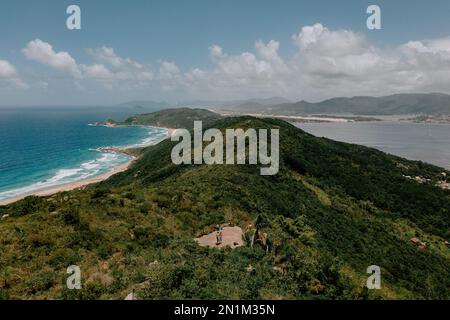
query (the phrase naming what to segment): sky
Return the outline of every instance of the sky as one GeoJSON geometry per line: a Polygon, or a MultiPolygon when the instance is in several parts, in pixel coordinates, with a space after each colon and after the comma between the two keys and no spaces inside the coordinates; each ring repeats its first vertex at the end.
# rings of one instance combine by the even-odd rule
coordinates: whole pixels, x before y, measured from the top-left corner
{"type": "Polygon", "coordinates": [[[450,0],[421,1],[417,0],[376,1],[356,0],[337,1],[265,0],[146,0],[100,0],[90,1],[42,0],[38,1],[2,0],[0,4],[0,105],[72,105],[115,104],[132,100],[152,100],[173,102],[195,100],[230,100],[279,96],[294,100],[318,101],[336,96],[381,95],[403,92],[450,92],[450,0]],[[75,4],[81,8],[81,30],[69,30],[66,25],[67,18],[66,7],[75,4]],[[369,30],[366,25],[368,6],[374,4],[381,8],[381,30],[369,30]]]}

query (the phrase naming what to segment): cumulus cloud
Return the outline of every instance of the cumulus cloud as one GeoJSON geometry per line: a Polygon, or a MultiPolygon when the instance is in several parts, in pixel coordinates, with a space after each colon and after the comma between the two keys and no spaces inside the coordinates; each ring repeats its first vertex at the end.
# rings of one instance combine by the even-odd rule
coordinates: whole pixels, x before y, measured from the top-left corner
{"type": "Polygon", "coordinates": [[[103,65],[101,64],[94,64],[92,65],[87,65],[89,66],[84,65],[80,68],[83,70],[84,77],[89,78],[98,79],[102,79],[106,80],[114,78],[114,74],[103,65]]]}
{"type": "Polygon", "coordinates": [[[8,61],[4,60],[0,60],[0,78],[8,78],[15,77],[17,74],[15,67],[8,61]]]}
{"type": "Polygon", "coordinates": [[[95,59],[103,63],[110,64],[113,68],[118,69],[122,68],[129,65],[136,66],[140,69],[141,65],[128,59],[124,59],[116,54],[113,48],[103,46],[99,48],[90,48],[86,49],[86,52],[91,55],[95,59]]]}
{"type": "Polygon", "coordinates": [[[29,42],[26,47],[21,50],[27,58],[41,63],[62,71],[67,72],[73,76],[78,78],[81,77],[81,73],[77,64],[74,58],[72,58],[70,54],[64,51],[55,52],[53,48],[50,44],[39,39],[34,40],[29,42]]]}
{"type": "Polygon", "coordinates": [[[196,68],[191,70],[184,74],[185,85],[193,95],[198,94],[207,93],[216,98],[241,98],[247,96],[255,96],[275,94],[280,95],[286,94],[286,76],[289,71],[287,66],[278,53],[280,43],[273,40],[266,43],[259,41],[255,41],[255,53],[247,52],[237,55],[228,55],[219,45],[214,45],[209,48],[209,56],[214,65],[213,69],[205,70],[196,68]]]}
{"type": "Polygon", "coordinates": [[[209,48],[210,52],[210,56],[215,63],[225,75],[228,75],[240,79],[251,77],[257,78],[263,76],[269,76],[272,71],[270,63],[267,61],[259,59],[253,53],[245,52],[237,56],[229,56],[223,53],[222,48],[216,45],[209,48]]]}
{"type": "Polygon", "coordinates": [[[92,49],[86,49],[86,52],[96,61],[91,65],[79,64],[68,52],[62,51],[57,52],[53,49],[52,45],[39,39],[36,39],[29,42],[26,47],[22,49],[23,54],[29,59],[51,67],[54,69],[69,75],[78,80],[87,79],[96,80],[105,84],[110,88],[112,84],[127,81],[135,81],[139,82],[152,80],[154,76],[149,67],[127,58],[123,58],[117,55],[112,48],[104,47],[92,49]]]}
{"type": "Polygon", "coordinates": [[[369,45],[362,36],[346,30],[331,31],[320,24],[316,24],[313,26],[303,27],[300,33],[292,37],[299,50],[292,63],[307,76],[311,76],[318,75],[332,77],[350,77],[360,75],[377,66],[380,62],[380,58],[377,50],[369,45]]]}
{"type": "Polygon", "coordinates": [[[98,48],[89,48],[85,51],[97,62],[107,66],[111,71],[111,80],[127,80],[148,81],[153,80],[154,76],[150,66],[145,65],[132,60],[132,59],[120,57],[113,49],[105,46],[98,48]]]}
{"type": "Polygon", "coordinates": [[[320,91],[328,92],[334,95],[347,95],[368,93],[374,89],[376,91],[374,80],[382,78],[384,74],[391,66],[391,59],[388,54],[370,45],[364,36],[348,30],[340,30],[332,31],[320,24],[303,27],[299,33],[292,36],[293,42],[299,49],[290,63],[290,69],[295,71],[294,80],[312,95],[321,95],[320,91]]]}
{"type": "MultiPolygon", "coordinates": [[[[85,50],[93,60],[89,65],[79,64],[69,53],[62,51],[56,52],[51,45],[38,39],[32,41],[22,50],[26,57],[65,73],[80,81],[88,79],[111,85],[120,84],[120,88],[131,88],[138,86],[162,92],[169,91],[177,93],[179,97],[233,99],[260,96],[282,95],[292,99],[320,100],[334,96],[373,95],[419,91],[423,92],[438,91],[450,93],[450,37],[443,38],[411,41],[391,48],[382,48],[371,44],[364,34],[346,30],[331,30],[318,23],[310,26],[305,26],[292,36],[292,44],[297,49],[291,57],[283,57],[279,54],[281,43],[275,40],[264,42],[260,40],[255,42],[253,51],[230,55],[219,45],[213,45],[208,49],[212,67],[203,69],[194,67],[184,71],[175,62],[162,60],[156,67],[119,56],[114,49],[105,46],[85,50]]],[[[0,60],[0,77],[16,70],[0,60]]]]}
{"type": "Polygon", "coordinates": [[[176,64],[175,62],[163,61],[160,63],[159,74],[159,78],[165,80],[169,79],[173,79],[179,76],[180,74],[180,70],[176,64]]]}
{"type": "Polygon", "coordinates": [[[12,65],[9,61],[0,59],[0,88],[19,88],[24,89],[28,88],[27,84],[20,78],[18,73],[14,65],[12,65]]]}
{"type": "Polygon", "coordinates": [[[450,37],[409,42],[393,48],[379,48],[370,43],[364,35],[350,30],[331,30],[318,23],[311,26],[306,26],[292,36],[293,43],[298,49],[290,59],[283,60],[278,53],[281,44],[274,40],[265,43],[261,41],[255,42],[255,53],[245,52],[239,55],[230,56],[217,44],[209,48],[210,56],[215,65],[214,70],[198,70],[188,73],[186,79],[200,84],[202,77],[212,92],[219,92],[220,88],[229,95],[243,96],[262,95],[283,95],[295,99],[320,100],[334,96],[375,95],[403,92],[426,91],[438,91],[450,93],[450,37]]]}

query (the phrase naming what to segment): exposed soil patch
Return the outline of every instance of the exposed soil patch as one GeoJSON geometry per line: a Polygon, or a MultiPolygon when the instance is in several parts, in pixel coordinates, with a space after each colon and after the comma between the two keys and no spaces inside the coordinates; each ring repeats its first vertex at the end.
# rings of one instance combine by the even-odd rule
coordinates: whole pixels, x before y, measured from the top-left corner
{"type": "Polygon", "coordinates": [[[200,246],[206,246],[214,248],[222,248],[228,246],[235,248],[244,245],[243,236],[243,232],[241,228],[237,226],[231,227],[223,227],[222,232],[222,241],[218,243],[217,240],[217,232],[215,231],[198,238],[195,238],[195,242],[196,240],[200,246]]]}

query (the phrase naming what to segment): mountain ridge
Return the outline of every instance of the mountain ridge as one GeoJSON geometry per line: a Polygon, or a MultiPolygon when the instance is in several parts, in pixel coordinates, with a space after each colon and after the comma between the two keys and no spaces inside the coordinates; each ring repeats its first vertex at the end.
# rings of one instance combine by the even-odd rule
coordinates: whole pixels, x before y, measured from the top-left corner
{"type": "Polygon", "coordinates": [[[344,97],[337,97],[317,102],[309,102],[304,100],[293,103],[287,103],[265,106],[253,103],[248,103],[241,105],[241,111],[257,111],[269,114],[297,115],[314,114],[339,114],[346,113],[358,115],[405,115],[418,114],[435,115],[450,114],[450,95],[439,93],[429,93],[425,94],[395,94],[387,96],[375,97],[366,96],[344,97]]]}

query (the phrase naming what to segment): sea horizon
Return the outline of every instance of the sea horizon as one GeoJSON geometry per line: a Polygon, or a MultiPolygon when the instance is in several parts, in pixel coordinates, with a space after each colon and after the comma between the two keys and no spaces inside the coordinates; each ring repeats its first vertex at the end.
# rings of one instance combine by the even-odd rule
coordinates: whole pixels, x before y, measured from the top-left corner
{"type": "Polygon", "coordinates": [[[93,126],[93,123],[111,118],[118,120],[122,120],[129,116],[134,114],[132,110],[125,108],[100,108],[74,107],[68,108],[40,107],[22,109],[6,108],[0,108],[0,200],[3,200],[66,184],[96,177],[106,173],[132,160],[132,156],[122,153],[101,151],[96,148],[105,147],[116,147],[120,148],[139,147],[153,144],[162,140],[167,134],[166,129],[147,126],[127,126],[113,127],[93,126]]]}

